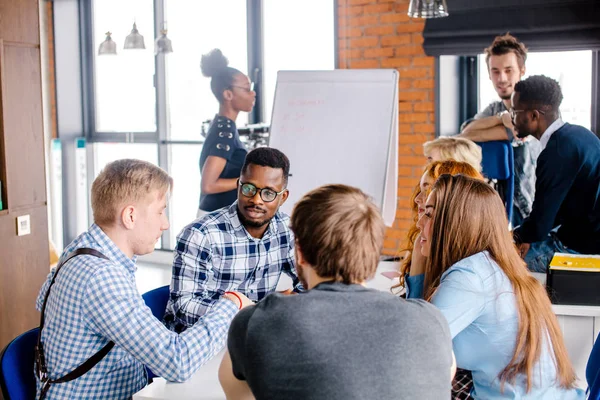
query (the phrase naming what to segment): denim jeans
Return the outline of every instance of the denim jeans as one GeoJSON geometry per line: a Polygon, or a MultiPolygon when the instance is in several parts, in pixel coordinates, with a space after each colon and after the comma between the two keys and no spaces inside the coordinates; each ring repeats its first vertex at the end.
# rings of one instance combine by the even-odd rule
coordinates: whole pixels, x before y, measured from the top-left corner
{"type": "Polygon", "coordinates": [[[527,264],[528,269],[533,272],[538,272],[545,273],[553,257],[555,252],[573,254],[579,254],[579,253],[564,246],[553,231],[543,241],[532,243],[530,248],[524,259],[527,264]]]}

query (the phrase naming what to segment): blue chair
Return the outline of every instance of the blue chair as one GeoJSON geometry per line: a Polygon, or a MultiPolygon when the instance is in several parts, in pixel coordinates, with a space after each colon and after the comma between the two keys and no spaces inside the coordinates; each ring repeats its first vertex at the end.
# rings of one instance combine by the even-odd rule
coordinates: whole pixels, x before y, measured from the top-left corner
{"type": "Polygon", "coordinates": [[[0,384],[4,399],[9,400],[28,400],[35,399],[36,391],[36,382],[34,372],[34,354],[38,336],[39,328],[34,328],[20,335],[9,343],[0,355],[0,384]]]}
{"type": "Polygon", "coordinates": [[[595,342],[589,359],[586,368],[586,378],[590,391],[589,400],[600,400],[600,333],[595,342]]]}
{"type": "MultiPolygon", "coordinates": [[[[169,285],[160,287],[147,292],[142,295],[142,297],[146,304],[151,310],[154,316],[158,319],[162,321],[163,317],[165,313],[167,303],[169,298],[170,292],[169,285]]],[[[157,376],[147,367],[146,368],[149,382],[151,382],[153,378],[157,376]]]]}
{"type": "Polygon", "coordinates": [[[484,176],[490,179],[495,179],[503,185],[502,196],[503,194],[508,221],[512,221],[513,202],[514,194],[514,158],[512,144],[508,141],[492,141],[490,142],[476,142],[482,148],[482,168],[484,176]]]}

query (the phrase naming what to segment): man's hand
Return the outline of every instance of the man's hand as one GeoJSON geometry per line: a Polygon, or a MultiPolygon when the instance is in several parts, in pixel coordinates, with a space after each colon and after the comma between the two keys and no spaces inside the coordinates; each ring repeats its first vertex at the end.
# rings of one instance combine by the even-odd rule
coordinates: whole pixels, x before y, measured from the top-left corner
{"type": "Polygon", "coordinates": [[[520,255],[523,259],[526,256],[531,246],[531,244],[529,243],[522,243],[518,245],[517,246],[520,255]]]}
{"type": "Polygon", "coordinates": [[[277,292],[284,295],[293,295],[297,294],[297,293],[293,291],[294,290],[288,288],[288,289],[281,291],[277,292]]]}
{"type": "Polygon", "coordinates": [[[239,309],[242,309],[246,307],[254,304],[252,301],[243,294],[239,292],[228,292],[223,295],[223,297],[233,302],[237,305],[239,309]]]}

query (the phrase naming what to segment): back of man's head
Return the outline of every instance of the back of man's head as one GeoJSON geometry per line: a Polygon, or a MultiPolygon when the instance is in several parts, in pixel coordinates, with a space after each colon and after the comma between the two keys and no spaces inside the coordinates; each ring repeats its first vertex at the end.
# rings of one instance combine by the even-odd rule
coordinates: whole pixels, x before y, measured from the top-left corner
{"type": "Polygon", "coordinates": [[[527,49],[523,43],[513,36],[507,33],[496,37],[490,46],[484,49],[484,53],[486,54],[486,61],[489,69],[489,60],[491,56],[498,56],[513,52],[516,56],[519,67],[522,68],[525,64],[527,57],[527,49]]]}
{"type": "Polygon", "coordinates": [[[563,99],[561,88],[557,81],[543,75],[534,75],[517,83],[514,90],[519,93],[519,102],[527,104],[529,107],[547,112],[548,111],[558,112],[561,103],[563,99]]]}
{"type": "Polygon", "coordinates": [[[374,275],[378,264],[384,238],[385,226],[379,210],[361,190],[341,184],[334,184],[320,187],[308,193],[295,205],[291,219],[291,228],[295,235],[296,243],[305,259],[320,277],[332,278],[346,284],[363,282],[374,275]]]}
{"type": "Polygon", "coordinates": [[[163,170],[149,162],[132,159],[122,159],[107,164],[93,182],[91,192],[91,199],[94,221],[97,225],[104,227],[111,227],[118,219],[120,210],[126,205],[145,201],[153,201],[149,196],[157,191],[160,197],[173,188],[173,179],[163,170]]]}
{"type": "Polygon", "coordinates": [[[247,170],[249,165],[251,164],[278,169],[282,169],[283,173],[284,184],[287,184],[288,180],[290,166],[290,162],[287,156],[278,149],[266,147],[259,147],[249,152],[246,157],[241,172],[242,176],[247,170]]]}

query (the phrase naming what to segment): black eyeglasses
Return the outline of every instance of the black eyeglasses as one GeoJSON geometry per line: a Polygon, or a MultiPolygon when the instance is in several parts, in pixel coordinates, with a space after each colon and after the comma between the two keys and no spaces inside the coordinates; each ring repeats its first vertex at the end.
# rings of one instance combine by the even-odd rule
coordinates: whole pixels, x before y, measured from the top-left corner
{"type": "Polygon", "coordinates": [[[538,111],[540,114],[545,115],[546,113],[545,111],[537,109],[530,109],[516,110],[511,108],[509,111],[511,121],[514,121],[518,113],[524,112],[527,111],[538,111]]]}
{"type": "Polygon", "coordinates": [[[251,82],[249,87],[243,86],[231,85],[232,88],[239,88],[245,90],[246,92],[250,92],[254,90],[254,82],[251,82]]]}
{"type": "Polygon", "coordinates": [[[286,191],[286,189],[281,190],[283,191],[277,192],[268,188],[259,188],[254,185],[250,183],[243,183],[238,180],[241,189],[241,193],[246,197],[251,198],[255,196],[257,192],[260,192],[260,196],[263,201],[268,203],[274,201],[276,197],[286,191]]]}

